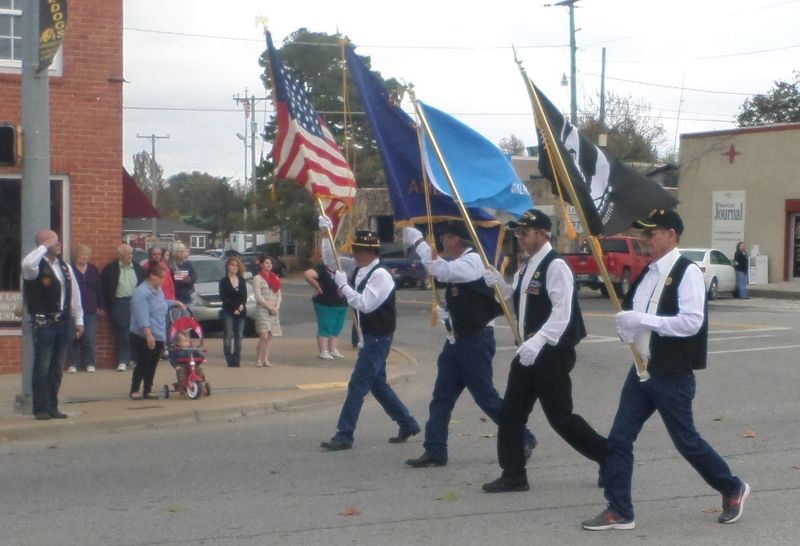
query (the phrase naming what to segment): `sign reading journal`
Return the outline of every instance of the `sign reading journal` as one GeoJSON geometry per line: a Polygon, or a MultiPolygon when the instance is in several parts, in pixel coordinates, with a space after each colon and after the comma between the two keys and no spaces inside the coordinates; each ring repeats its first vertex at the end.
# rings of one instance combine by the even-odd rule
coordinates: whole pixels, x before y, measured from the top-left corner
{"type": "Polygon", "coordinates": [[[711,246],[720,250],[728,256],[732,256],[739,241],[744,241],[745,227],[745,210],[746,202],[745,191],[719,192],[712,193],[712,209],[711,214],[712,221],[711,246]]]}

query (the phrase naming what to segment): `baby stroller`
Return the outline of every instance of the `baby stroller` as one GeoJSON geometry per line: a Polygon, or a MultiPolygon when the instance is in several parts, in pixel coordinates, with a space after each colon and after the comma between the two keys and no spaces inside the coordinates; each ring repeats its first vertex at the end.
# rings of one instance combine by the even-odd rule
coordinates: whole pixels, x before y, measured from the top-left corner
{"type": "Polygon", "coordinates": [[[171,385],[164,385],[163,390],[164,398],[168,398],[172,391],[186,396],[193,401],[199,399],[204,392],[207,397],[211,394],[211,388],[200,365],[205,361],[203,342],[203,333],[201,325],[196,321],[189,311],[182,312],[178,311],[178,316],[174,317],[171,310],[171,324],[169,334],[169,360],[176,372],[176,382],[171,385]]]}

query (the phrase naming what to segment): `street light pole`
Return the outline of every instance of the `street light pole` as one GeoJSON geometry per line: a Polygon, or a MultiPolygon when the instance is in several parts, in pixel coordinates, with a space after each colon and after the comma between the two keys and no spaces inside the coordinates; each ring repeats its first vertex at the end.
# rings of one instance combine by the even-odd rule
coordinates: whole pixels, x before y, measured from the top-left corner
{"type": "Polygon", "coordinates": [[[576,44],[574,13],[575,4],[580,0],[562,0],[554,4],[544,4],[545,7],[562,6],[568,7],[569,11],[570,47],[570,76],[569,80],[570,88],[570,122],[577,127],[577,106],[576,55],[577,48],[576,44]]]}

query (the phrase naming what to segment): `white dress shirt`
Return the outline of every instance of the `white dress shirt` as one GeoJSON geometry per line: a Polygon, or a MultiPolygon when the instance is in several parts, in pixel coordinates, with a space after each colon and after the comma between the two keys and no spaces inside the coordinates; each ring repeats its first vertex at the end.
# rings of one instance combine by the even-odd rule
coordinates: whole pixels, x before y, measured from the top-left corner
{"type": "MultiPolygon", "coordinates": [[[[30,281],[36,279],[39,274],[39,265],[42,259],[45,258],[48,250],[44,245],[40,245],[23,258],[22,263],[22,271],[23,279],[30,281]]],[[[71,274],[71,305],[69,310],[71,316],[75,321],[76,325],[83,326],[83,312],[80,291],[75,274],[70,265],[65,263],[71,274]]],[[[59,309],[64,312],[65,301],[64,278],[63,272],[58,262],[58,259],[53,260],[47,259],[51,268],[62,287],[60,295],[59,309]]]]}
{"type": "Polygon", "coordinates": [[[635,342],[644,356],[649,358],[649,340],[651,330],[663,336],[680,337],[689,337],[697,334],[703,324],[705,301],[705,284],[701,270],[694,263],[688,267],[678,288],[678,313],[674,316],[660,316],[656,315],[658,305],[663,289],[667,282],[671,282],[670,274],[676,261],[681,256],[676,247],[657,261],[650,264],[646,273],[636,290],[633,300],[633,310],[645,313],[642,319],[642,325],[646,328],[636,336],[635,342]]]}
{"type": "MultiPolygon", "coordinates": [[[[552,303],[552,310],[550,316],[532,338],[539,349],[545,344],[556,345],[566,329],[571,317],[574,282],[573,276],[569,267],[563,259],[558,258],[552,261],[547,271],[546,280],[547,293],[552,303]]],[[[515,275],[512,284],[514,291],[521,283],[520,298],[518,309],[518,323],[520,338],[525,340],[524,324],[527,302],[527,295],[524,287],[529,286],[534,273],[543,259],[553,248],[548,241],[537,253],[530,257],[515,275]]]]}
{"type": "MultiPolygon", "coordinates": [[[[378,308],[389,296],[395,285],[394,281],[386,269],[380,268],[372,274],[361,294],[348,285],[342,288],[342,292],[351,307],[363,313],[370,313],[378,308]]],[[[329,239],[322,239],[322,257],[325,264],[332,269],[337,270],[336,260],[329,239]]],[[[359,269],[353,285],[358,286],[370,271],[379,265],[379,260],[377,256],[370,264],[359,269]]],[[[342,268],[349,280],[356,267],[355,259],[348,257],[340,257],[342,268]]]]}
{"type": "Polygon", "coordinates": [[[433,260],[429,244],[423,241],[417,245],[416,250],[421,259],[426,271],[435,276],[439,281],[449,283],[461,283],[474,281],[483,277],[484,267],[483,263],[477,252],[473,252],[471,247],[467,248],[461,255],[451,260],[446,260],[438,256],[433,260]]]}

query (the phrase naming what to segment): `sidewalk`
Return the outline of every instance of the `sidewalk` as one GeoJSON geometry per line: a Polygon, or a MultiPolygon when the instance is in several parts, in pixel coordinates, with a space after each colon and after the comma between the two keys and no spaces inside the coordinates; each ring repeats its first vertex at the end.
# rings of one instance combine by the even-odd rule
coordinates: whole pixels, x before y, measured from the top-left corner
{"type": "Polygon", "coordinates": [[[783,299],[800,299],[800,281],[788,281],[786,282],[779,282],[764,284],[752,284],[747,287],[750,297],[776,298],[783,299]]]}
{"type": "MultiPolygon", "coordinates": [[[[300,338],[284,336],[274,340],[270,368],[254,368],[256,339],[243,339],[243,368],[226,368],[220,339],[206,339],[207,361],[203,366],[212,394],[193,401],[171,392],[169,399],[163,399],[163,385],[175,382],[175,373],[168,361],[162,360],[158,365],[153,391],[162,397],[158,400],[134,401],[128,398],[132,371],[98,370],[94,375],[81,371],[76,374],[64,374],[60,395],[60,410],[70,416],[64,420],[36,421],[32,416],[14,413],[14,399],[21,391],[21,374],[0,375],[0,442],[26,438],[50,437],[68,433],[104,432],[206,421],[235,419],[244,416],[268,414],[314,404],[343,401],[356,353],[346,342],[340,349],[346,358],[330,361],[319,360],[314,337],[300,338]]],[[[415,359],[404,351],[393,348],[389,356],[387,371],[389,382],[394,385],[406,381],[414,373],[415,359]]]]}

